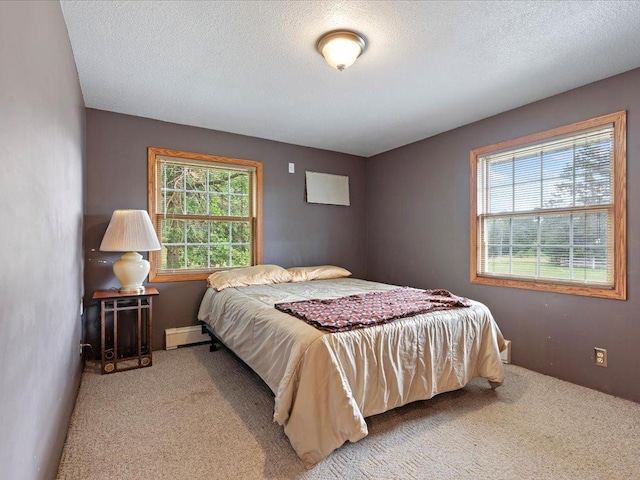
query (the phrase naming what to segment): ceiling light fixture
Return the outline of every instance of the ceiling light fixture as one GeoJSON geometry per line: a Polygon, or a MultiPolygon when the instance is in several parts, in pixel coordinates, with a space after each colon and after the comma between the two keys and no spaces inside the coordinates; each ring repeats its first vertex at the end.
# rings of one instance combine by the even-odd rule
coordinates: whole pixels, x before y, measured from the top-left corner
{"type": "Polygon", "coordinates": [[[366,43],[363,37],[351,31],[333,31],[322,36],[318,41],[317,48],[320,53],[325,59],[329,65],[341,71],[352,65],[365,49],[366,43]]]}

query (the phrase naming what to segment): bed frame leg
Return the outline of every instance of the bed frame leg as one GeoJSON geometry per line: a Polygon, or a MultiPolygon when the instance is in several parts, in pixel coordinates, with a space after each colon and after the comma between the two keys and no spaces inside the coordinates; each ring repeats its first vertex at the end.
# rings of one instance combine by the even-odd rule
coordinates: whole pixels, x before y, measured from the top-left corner
{"type": "Polygon", "coordinates": [[[207,334],[210,336],[211,340],[210,348],[210,352],[218,351],[219,347],[217,343],[219,342],[217,338],[212,331],[208,328],[206,323],[205,322],[201,322],[202,334],[207,334]]]}

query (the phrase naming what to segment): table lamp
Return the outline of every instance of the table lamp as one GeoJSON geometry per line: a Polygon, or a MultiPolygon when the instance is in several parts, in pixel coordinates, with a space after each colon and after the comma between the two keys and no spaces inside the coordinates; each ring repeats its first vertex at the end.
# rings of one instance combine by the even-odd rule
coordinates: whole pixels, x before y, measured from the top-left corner
{"type": "Polygon", "coordinates": [[[144,293],[142,283],[149,273],[150,265],[137,251],[151,251],[160,250],[161,247],[147,211],[143,210],[115,210],[106,231],[100,246],[100,251],[117,252],[125,252],[119,261],[115,262],[113,266],[114,274],[121,284],[120,293],[144,293]]]}

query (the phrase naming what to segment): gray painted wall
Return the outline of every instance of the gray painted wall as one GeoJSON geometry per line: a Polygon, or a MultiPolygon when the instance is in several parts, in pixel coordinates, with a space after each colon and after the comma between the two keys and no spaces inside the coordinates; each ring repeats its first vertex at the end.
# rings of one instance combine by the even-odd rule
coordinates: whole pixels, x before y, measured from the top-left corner
{"type": "MultiPolygon", "coordinates": [[[[262,161],[264,170],[263,195],[263,240],[264,263],[273,263],[286,267],[302,265],[335,264],[350,269],[357,278],[365,276],[365,158],[249,137],[97,110],[87,109],[87,157],[85,231],[85,288],[88,305],[94,290],[118,286],[112,271],[112,265],[120,255],[99,251],[99,247],[113,210],[121,208],[147,209],[147,147],[157,147],[262,161]],[[304,170],[349,175],[351,207],[309,204],[304,201],[304,170]],[[288,174],[288,162],[295,162],[296,174],[288,174]]],[[[154,283],[161,295],[154,301],[153,324],[153,349],[164,348],[164,329],[195,324],[198,306],[206,288],[205,281],[154,283]]],[[[93,344],[97,346],[99,337],[97,307],[93,305],[88,310],[87,332],[93,344]]]]}
{"type": "Polygon", "coordinates": [[[513,341],[513,362],[526,368],[629,399],[640,402],[640,357],[637,352],[640,344],[640,188],[640,68],[632,71],[543,100],[371,158],[367,163],[367,262],[369,279],[419,287],[442,288],[482,301],[489,306],[505,336],[513,341]],[[469,278],[470,150],[479,147],[591,118],[627,109],[628,301],[592,298],[471,284],[469,278]],[[608,369],[594,366],[593,349],[596,345],[608,349],[608,369]]]}
{"type": "Polygon", "coordinates": [[[81,324],[79,312],[82,291],[82,215],[84,107],[71,49],[59,2],[0,2],[0,232],[0,478],[12,479],[54,478],[80,381],[81,365],[79,351],[81,324]]]}

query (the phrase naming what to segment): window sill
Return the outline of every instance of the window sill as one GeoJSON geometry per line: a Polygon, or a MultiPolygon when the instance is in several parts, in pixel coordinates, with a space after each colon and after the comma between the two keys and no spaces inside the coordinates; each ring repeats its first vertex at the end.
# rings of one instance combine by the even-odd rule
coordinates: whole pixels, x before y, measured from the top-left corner
{"type": "Polygon", "coordinates": [[[474,273],[470,279],[471,283],[485,285],[523,289],[556,293],[602,298],[622,300],[626,300],[626,289],[616,285],[612,288],[601,288],[590,286],[590,287],[571,284],[564,284],[549,282],[517,280],[504,278],[481,276],[474,273]]]}

